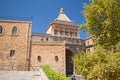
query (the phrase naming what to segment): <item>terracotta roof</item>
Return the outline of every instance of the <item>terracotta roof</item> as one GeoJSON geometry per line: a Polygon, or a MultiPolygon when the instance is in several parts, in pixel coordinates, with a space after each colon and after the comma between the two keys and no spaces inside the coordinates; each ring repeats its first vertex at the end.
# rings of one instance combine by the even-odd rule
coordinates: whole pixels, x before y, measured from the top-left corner
{"type": "Polygon", "coordinates": [[[54,23],[58,24],[67,25],[74,26],[76,25],[72,22],[64,21],[60,20],[56,20],[51,23],[52,24],[56,24],[54,23]]]}
{"type": "Polygon", "coordinates": [[[76,25],[72,22],[64,21],[60,20],[56,20],[51,23],[49,25],[46,30],[47,31],[49,29],[50,25],[55,24],[64,25],[68,26],[75,27],[79,28],[79,25],[76,25]]]}

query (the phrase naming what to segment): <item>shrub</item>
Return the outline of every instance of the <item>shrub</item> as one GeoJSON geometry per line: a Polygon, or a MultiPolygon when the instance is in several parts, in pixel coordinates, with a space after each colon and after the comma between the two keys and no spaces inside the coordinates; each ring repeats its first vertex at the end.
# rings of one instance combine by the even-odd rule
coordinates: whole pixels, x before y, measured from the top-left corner
{"type": "Polygon", "coordinates": [[[61,74],[56,72],[49,67],[49,65],[46,65],[42,67],[45,73],[50,80],[70,80],[70,79],[61,74]]]}

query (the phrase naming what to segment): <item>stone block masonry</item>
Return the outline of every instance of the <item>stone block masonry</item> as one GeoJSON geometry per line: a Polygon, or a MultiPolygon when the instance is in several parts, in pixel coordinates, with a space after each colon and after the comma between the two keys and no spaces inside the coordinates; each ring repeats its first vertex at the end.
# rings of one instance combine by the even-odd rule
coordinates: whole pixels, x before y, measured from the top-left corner
{"type": "Polygon", "coordinates": [[[66,73],[66,66],[65,62],[66,64],[65,60],[66,62],[65,57],[65,48],[66,50],[65,46],[65,42],[57,42],[53,41],[55,42],[40,41],[32,41],[31,57],[30,61],[31,59],[31,65],[33,66],[37,66],[50,65],[52,69],[53,69],[58,72],[59,72],[65,75],[66,73]],[[38,56],[40,56],[40,61],[38,60],[38,56]],[[58,58],[56,61],[57,56],[58,58]]]}
{"type": "Polygon", "coordinates": [[[6,66],[7,69],[4,70],[6,70],[12,70],[14,66],[14,70],[19,70],[19,67],[18,66],[24,67],[28,65],[27,59],[29,55],[30,46],[31,32],[31,26],[32,28],[31,24],[32,24],[31,22],[17,21],[12,21],[2,20],[0,21],[0,25],[2,28],[2,34],[0,34],[0,69],[1,71],[2,69],[3,71],[6,66]],[[17,29],[16,34],[12,34],[12,31],[15,26],[17,29]],[[15,51],[13,52],[15,53],[11,55],[10,53],[12,52],[13,53],[11,50],[15,51]],[[8,69],[9,67],[11,69],[8,69]]]}

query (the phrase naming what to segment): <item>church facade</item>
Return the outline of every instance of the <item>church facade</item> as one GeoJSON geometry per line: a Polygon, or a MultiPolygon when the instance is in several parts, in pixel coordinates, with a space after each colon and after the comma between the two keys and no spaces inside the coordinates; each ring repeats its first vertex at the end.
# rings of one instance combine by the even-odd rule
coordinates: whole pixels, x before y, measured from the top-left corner
{"type": "Polygon", "coordinates": [[[85,43],[79,36],[79,26],[74,24],[67,16],[64,11],[62,7],[58,16],[51,24],[50,22],[50,24],[46,30],[46,34],[44,34],[32,33],[32,22],[28,21],[7,20],[0,20],[0,70],[19,70],[17,71],[26,70],[36,70],[40,67],[44,65],[50,65],[50,67],[56,71],[61,73],[65,75],[72,75],[74,71],[74,65],[72,58],[73,56],[81,51],[85,51],[85,43]]]}

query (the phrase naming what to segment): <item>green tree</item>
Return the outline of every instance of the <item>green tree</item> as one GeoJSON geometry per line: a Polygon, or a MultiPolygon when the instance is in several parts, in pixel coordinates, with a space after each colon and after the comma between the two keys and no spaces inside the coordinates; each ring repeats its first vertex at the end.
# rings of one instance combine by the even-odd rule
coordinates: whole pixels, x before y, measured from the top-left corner
{"type": "Polygon", "coordinates": [[[85,11],[84,9],[84,14],[86,21],[86,22],[85,26],[88,31],[90,34],[91,35],[95,38],[96,38],[99,44],[104,45],[104,44],[107,45],[111,45],[113,46],[117,44],[120,40],[120,0],[90,0],[92,1],[88,4],[86,4],[84,5],[85,11]]]}
{"type": "MultiPolygon", "coordinates": [[[[103,47],[99,45],[98,44],[95,48],[94,52],[93,52],[89,54],[81,53],[74,56],[75,69],[76,69],[77,74],[83,75],[87,80],[96,80],[98,77],[100,80],[104,80],[105,78],[105,74],[104,69],[105,65],[108,69],[108,74],[109,80],[119,80],[120,78],[120,58],[119,58],[120,56],[120,52],[118,51],[117,50],[114,54],[112,51],[109,51],[103,48],[103,47]]],[[[120,45],[116,46],[120,49],[120,45]]]]}

